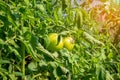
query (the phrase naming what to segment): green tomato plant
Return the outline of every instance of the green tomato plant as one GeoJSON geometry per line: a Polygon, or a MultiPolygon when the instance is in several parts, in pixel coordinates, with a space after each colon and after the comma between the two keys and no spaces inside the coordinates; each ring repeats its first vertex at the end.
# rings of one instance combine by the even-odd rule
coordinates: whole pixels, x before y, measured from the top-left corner
{"type": "MultiPolygon", "coordinates": [[[[113,45],[108,37],[108,34],[100,34],[98,31],[98,25],[91,17],[93,12],[86,11],[84,7],[81,6],[77,0],[1,0],[0,3],[0,80],[19,80],[17,79],[24,80],[80,80],[78,79],[85,80],[120,80],[120,53],[119,55],[120,50],[113,45]],[[75,36],[73,38],[69,36],[69,35],[75,36]]],[[[120,18],[115,18],[118,20],[120,18]]]]}

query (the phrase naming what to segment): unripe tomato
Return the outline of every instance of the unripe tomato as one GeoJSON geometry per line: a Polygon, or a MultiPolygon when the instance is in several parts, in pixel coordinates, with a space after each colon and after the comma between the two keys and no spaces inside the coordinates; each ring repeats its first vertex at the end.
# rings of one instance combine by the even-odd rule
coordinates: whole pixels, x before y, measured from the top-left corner
{"type": "Polygon", "coordinates": [[[71,37],[66,37],[64,40],[64,47],[68,49],[68,50],[72,50],[73,49],[75,44],[74,43],[74,39],[71,37]]]}
{"type": "Polygon", "coordinates": [[[50,42],[50,43],[48,47],[48,49],[52,51],[56,51],[62,49],[63,47],[63,41],[62,37],[61,37],[56,33],[51,33],[51,35],[50,33],[48,37],[50,42]]]}
{"type": "Polygon", "coordinates": [[[63,38],[61,36],[59,43],[54,47],[58,50],[59,50],[63,48],[64,43],[63,42],[63,38]]]}
{"type": "Polygon", "coordinates": [[[51,47],[52,46],[56,46],[56,45],[58,41],[57,42],[58,34],[56,33],[51,33],[51,35],[50,33],[48,37],[49,39],[51,47]]]}

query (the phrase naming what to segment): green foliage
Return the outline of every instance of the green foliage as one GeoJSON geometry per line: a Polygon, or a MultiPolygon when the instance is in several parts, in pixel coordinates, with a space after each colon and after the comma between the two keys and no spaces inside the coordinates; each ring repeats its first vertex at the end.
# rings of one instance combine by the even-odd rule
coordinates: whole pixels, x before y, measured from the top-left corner
{"type": "Polygon", "coordinates": [[[0,80],[9,80],[7,79],[14,80],[119,80],[120,78],[120,61],[119,63],[120,57],[119,50],[113,45],[109,39],[109,36],[106,35],[98,32],[97,26],[98,26],[96,22],[92,19],[91,14],[92,13],[88,12],[81,7],[79,8],[77,4],[76,0],[72,3],[72,0],[3,0],[5,1],[0,1],[0,80]],[[71,36],[73,37],[75,41],[75,45],[73,50],[70,51],[63,47],[60,51],[52,52],[48,49],[47,48],[50,42],[49,43],[48,34],[51,33],[58,33],[61,37],[71,36]],[[73,7],[73,3],[76,7],[73,7]]]}

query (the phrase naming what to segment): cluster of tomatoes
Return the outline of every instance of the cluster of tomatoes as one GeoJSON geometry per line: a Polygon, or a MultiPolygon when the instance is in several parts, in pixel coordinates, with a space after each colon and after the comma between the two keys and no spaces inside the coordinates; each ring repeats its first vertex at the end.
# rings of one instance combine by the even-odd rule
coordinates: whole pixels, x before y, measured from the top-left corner
{"type": "Polygon", "coordinates": [[[71,37],[64,37],[64,38],[58,34],[56,33],[50,33],[48,37],[49,39],[49,43],[50,41],[48,48],[48,50],[53,51],[57,51],[63,48],[64,47],[69,50],[72,50],[74,48],[75,42],[74,44],[74,39],[71,37]]]}

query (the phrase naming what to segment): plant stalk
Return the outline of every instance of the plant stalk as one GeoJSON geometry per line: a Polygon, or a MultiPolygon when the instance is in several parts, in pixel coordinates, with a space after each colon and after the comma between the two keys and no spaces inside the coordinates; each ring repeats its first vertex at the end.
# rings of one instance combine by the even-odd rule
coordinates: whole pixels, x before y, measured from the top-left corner
{"type": "Polygon", "coordinates": [[[21,65],[22,69],[22,71],[23,77],[22,75],[22,80],[25,80],[25,47],[23,43],[21,43],[21,47],[22,57],[22,67],[21,65]]]}

